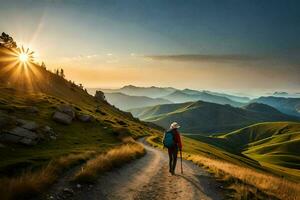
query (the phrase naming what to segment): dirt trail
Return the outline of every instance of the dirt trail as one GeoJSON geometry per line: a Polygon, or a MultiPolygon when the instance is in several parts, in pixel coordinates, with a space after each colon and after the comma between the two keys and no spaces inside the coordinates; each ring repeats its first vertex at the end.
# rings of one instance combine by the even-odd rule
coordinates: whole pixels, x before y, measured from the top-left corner
{"type": "Polygon", "coordinates": [[[141,199],[183,199],[187,200],[192,199],[198,200],[219,199],[224,199],[224,196],[222,192],[221,185],[215,181],[212,177],[200,168],[193,164],[187,161],[183,161],[184,174],[180,174],[180,162],[178,162],[177,169],[177,175],[172,176],[168,171],[168,157],[166,153],[145,144],[147,154],[142,158],[132,162],[118,169],[108,172],[101,176],[95,185],[88,187],[81,188],[80,191],[76,191],[71,198],[80,200],[85,199],[102,199],[106,200],[141,199]]]}

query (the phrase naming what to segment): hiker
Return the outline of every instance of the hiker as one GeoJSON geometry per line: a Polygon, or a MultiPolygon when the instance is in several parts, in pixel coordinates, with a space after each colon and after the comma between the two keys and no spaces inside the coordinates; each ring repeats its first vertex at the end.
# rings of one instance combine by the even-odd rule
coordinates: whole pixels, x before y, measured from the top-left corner
{"type": "Polygon", "coordinates": [[[176,167],[178,150],[182,151],[182,145],[180,135],[178,131],[178,128],[180,128],[179,124],[177,122],[173,122],[170,126],[169,130],[165,132],[163,140],[164,147],[167,147],[168,149],[169,161],[169,171],[173,176],[175,173],[175,169],[176,167]]]}

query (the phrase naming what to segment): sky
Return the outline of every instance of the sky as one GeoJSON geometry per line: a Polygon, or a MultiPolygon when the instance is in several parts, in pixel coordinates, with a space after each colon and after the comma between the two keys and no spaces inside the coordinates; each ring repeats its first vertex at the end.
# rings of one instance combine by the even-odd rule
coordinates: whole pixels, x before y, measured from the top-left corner
{"type": "Polygon", "coordinates": [[[48,69],[64,68],[67,78],[88,87],[115,88],[130,84],[141,86],[170,86],[180,88],[188,88],[241,93],[258,94],[275,91],[300,92],[300,37],[300,1],[294,0],[187,0],[37,0],[12,0],[8,1],[0,0],[0,31],[10,34],[19,44],[30,48],[36,52],[37,61],[44,61],[48,69]]]}

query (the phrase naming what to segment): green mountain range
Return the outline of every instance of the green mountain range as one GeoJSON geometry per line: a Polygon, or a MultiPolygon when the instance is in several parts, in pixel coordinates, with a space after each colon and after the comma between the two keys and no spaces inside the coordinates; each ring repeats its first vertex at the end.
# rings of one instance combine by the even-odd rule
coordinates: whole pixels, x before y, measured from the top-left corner
{"type": "Polygon", "coordinates": [[[167,129],[170,124],[175,121],[182,125],[182,132],[192,134],[203,134],[207,135],[212,133],[229,132],[253,124],[261,122],[284,121],[299,121],[299,118],[284,114],[274,108],[267,105],[255,103],[239,108],[228,105],[224,105],[200,101],[192,102],[177,104],[168,104],[142,108],[133,109],[129,110],[134,116],[146,121],[152,122],[167,129]]]}
{"type": "Polygon", "coordinates": [[[194,135],[189,136],[204,143],[209,144],[217,148],[220,152],[215,153],[219,155],[228,154],[235,155],[232,157],[241,161],[248,157],[251,160],[245,162],[258,169],[262,167],[262,168],[272,172],[278,175],[282,175],[290,177],[293,179],[299,180],[300,176],[300,158],[299,156],[300,152],[299,148],[300,142],[300,123],[290,122],[268,122],[264,123],[259,123],[225,134],[213,137],[208,136],[194,135]],[[252,160],[258,162],[258,165],[250,161],[252,160]]]}
{"type": "Polygon", "coordinates": [[[300,152],[299,148],[300,142],[300,123],[282,122],[276,122],[272,123],[265,123],[253,125],[233,132],[222,136],[232,148],[239,152],[241,152],[249,157],[259,161],[259,162],[264,163],[283,166],[284,167],[300,169],[300,158],[299,156],[300,152]]]}

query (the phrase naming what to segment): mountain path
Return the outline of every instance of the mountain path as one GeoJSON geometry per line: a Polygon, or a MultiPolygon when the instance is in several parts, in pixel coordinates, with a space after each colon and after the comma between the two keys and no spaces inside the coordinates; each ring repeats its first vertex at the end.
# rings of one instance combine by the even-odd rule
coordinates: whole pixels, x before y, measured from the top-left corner
{"type": "Polygon", "coordinates": [[[73,185],[74,195],[62,198],[62,199],[89,200],[121,200],[125,199],[134,200],[143,200],[154,199],[167,200],[171,199],[200,200],[215,200],[224,199],[224,193],[221,184],[219,183],[205,171],[191,162],[183,160],[183,174],[180,174],[180,159],[178,159],[176,170],[176,175],[171,175],[168,170],[168,155],[164,152],[148,145],[144,141],[140,140],[144,145],[147,151],[146,156],[127,164],[122,167],[103,174],[94,185],[90,185],[85,187],[77,188],[73,185]]]}

